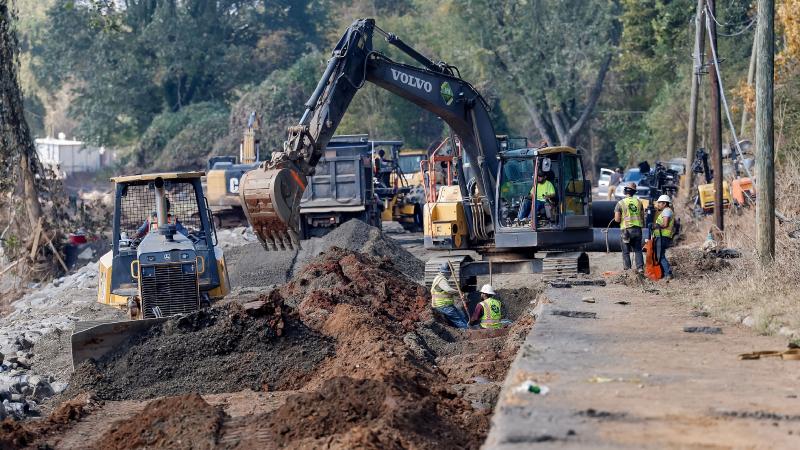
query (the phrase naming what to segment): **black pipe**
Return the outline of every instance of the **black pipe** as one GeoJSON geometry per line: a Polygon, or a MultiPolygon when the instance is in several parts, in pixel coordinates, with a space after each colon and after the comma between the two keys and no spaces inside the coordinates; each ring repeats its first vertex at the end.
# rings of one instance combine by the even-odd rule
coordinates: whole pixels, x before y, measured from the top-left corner
{"type": "Polygon", "coordinates": [[[611,228],[618,228],[619,226],[618,222],[613,222],[614,213],[614,209],[617,203],[616,201],[593,200],[592,203],[592,226],[596,228],[604,228],[609,227],[609,222],[611,222],[611,228]]]}

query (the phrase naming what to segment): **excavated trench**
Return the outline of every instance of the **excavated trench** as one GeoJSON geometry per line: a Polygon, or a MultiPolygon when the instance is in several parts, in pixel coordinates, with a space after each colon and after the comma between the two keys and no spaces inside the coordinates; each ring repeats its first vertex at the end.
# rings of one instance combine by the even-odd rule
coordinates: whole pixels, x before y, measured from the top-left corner
{"type": "Polygon", "coordinates": [[[534,320],[529,313],[540,290],[532,288],[500,291],[511,326],[501,330],[456,330],[438,322],[431,316],[427,291],[402,273],[389,258],[378,258],[334,247],[308,262],[289,282],[277,288],[232,298],[212,309],[170,321],[133,340],[125,349],[79,368],[49,418],[21,423],[4,423],[0,436],[0,447],[96,448],[100,449],[163,448],[479,448],[488,431],[489,419],[507,370],[534,320]]]}

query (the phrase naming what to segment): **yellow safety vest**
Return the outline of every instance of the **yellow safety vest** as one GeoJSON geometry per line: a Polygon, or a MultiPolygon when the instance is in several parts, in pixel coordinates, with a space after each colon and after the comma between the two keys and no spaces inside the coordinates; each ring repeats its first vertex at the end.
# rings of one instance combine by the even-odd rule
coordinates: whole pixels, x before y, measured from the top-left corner
{"type": "Polygon", "coordinates": [[[483,313],[480,324],[481,328],[498,328],[502,327],[501,318],[502,320],[501,309],[501,302],[493,297],[490,297],[480,303],[482,307],[483,313]]]}
{"type": "Polygon", "coordinates": [[[668,218],[666,218],[666,225],[664,222],[665,217],[662,216],[663,212],[670,208],[665,208],[664,211],[660,211],[656,219],[656,223],[662,227],[659,229],[655,229],[653,233],[654,237],[659,237],[672,238],[674,231],[674,214],[668,218]]]}
{"type": "Polygon", "coordinates": [[[454,303],[453,295],[439,288],[439,284],[443,281],[445,281],[445,277],[439,273],[434,279],[431,286],[431,297],[432,301],[431,305],[435,308],[453,305],[454,303]]]}
{"type": "Polygon", "coordinates": [[[621,200],[618,204],[620,207],[622,220],[620,226],[621,229],[625,229],[635,227],[642,228],[641,215],[643,206],[638,197],[634,196],[632,197],[627,197],[621,200]]]}

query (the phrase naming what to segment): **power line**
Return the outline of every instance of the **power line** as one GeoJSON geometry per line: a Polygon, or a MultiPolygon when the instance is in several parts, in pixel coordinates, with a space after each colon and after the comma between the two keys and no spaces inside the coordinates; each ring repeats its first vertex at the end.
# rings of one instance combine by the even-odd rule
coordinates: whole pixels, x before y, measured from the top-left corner
{"type": "MultiPolygon", "coordinates": [[[[744,28],[736,32],[729,34],[717,32],[717,34],[722,36],[729,37],[737,36],[742,34],[746,32],[756,23],[757,19],[755,16],[744,28]]],[[[724,24],[719,22],[709,7],[708,3],[706,3],[705,11],[716,24],[717,26],[721,27],[726,28],[734,26],[734,24],[726,23],[724,24]]],[[[740,26],[743,24],[735,24],[735,26],[740,26]]]]}

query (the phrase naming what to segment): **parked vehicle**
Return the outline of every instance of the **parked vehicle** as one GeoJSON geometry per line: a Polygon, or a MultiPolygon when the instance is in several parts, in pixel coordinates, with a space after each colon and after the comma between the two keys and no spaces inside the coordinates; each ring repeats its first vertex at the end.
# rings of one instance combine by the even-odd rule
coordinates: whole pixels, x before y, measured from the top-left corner
{"type": "MultiPolygon", "coordinates": [[[[617,187],[614,194],[616,200],[620,200],[625,197],[624,192],[624,186],[631,182],[635,182],[638,185],[642,177],[642,175],[639,168],[631,168],[626,171],[622,181],[617,187]]],[[[637,194],[640,198],[649,195],[649,188],[646,186],[639,186],[637,190],[637,194]]]]}
{"type": "Polygon", "coordinates": [[[608,194],[608,189],[611,176],[614,172],[613,170],[606,168],[600,168],[600,176],[598,180],[597,196],[605,198],[608,194]]]}

